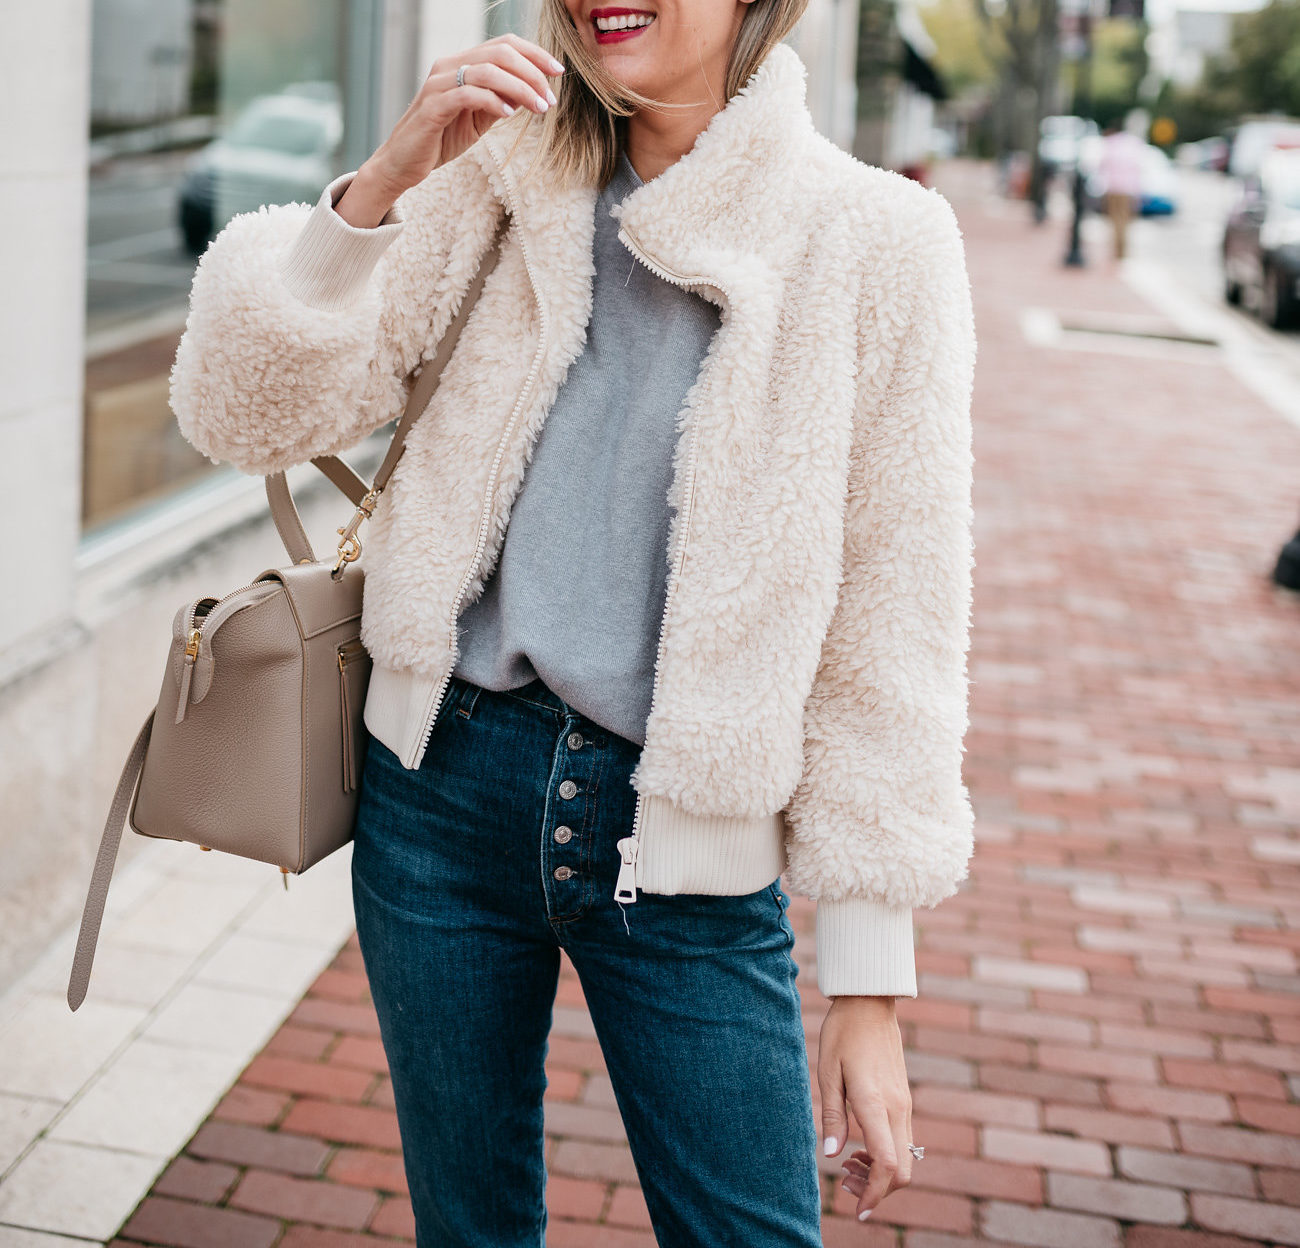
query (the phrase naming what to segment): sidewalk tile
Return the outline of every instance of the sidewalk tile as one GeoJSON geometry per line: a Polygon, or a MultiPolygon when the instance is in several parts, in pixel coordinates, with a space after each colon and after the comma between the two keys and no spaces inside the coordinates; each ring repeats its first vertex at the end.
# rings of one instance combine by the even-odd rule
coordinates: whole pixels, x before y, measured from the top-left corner
{"type": "Polygon", "coordinates": [[[0,1187],[0,1223],[105,1240],[113,1236],[137,1202],[140,1186],[153,1180],[165,1165],[165,1159],[116,1152],[59,1141],[42,1140],[11,1170],[0,1187]]]}
{"type": "Polygon", "coordinates": [[[135,1040],[82,1094],[48,1134],[47,1138],[166,1158],[176,1154],[193,1133],[193,1123],[205,1117],[219,1098],[211,1089],[222,1079],[227,1063],[218,1055],[187,1051],[143,1038],[135,1040]]]}

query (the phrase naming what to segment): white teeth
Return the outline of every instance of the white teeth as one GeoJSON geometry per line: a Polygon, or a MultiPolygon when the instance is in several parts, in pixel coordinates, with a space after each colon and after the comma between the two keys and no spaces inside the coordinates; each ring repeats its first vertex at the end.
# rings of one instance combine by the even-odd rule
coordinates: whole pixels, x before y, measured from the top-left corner
{"type": "Polygon", "coordinates": [[[612,31],[649,25],[654,19],[654,15],[640,15],[634,16],[624,15],[611,18],[597,18],[595,23],[598,30],[603,31],[612,31]]]}

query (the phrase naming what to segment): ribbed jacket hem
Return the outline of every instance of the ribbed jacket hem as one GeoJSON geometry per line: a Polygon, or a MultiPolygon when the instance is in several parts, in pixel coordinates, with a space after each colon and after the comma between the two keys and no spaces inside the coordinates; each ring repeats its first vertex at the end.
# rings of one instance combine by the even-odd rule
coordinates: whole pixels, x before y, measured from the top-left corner
{"type": "Polygon", "coordinates": [[[374,662],[367,690],[362,719],[370,734],[379,740],[393,752],[407,769],[416,769],[423,740],[423,727],[438,681],[409,671],[397,671],[374,662]]]}
{"type": "MultiPolygon", "coordinates": [[[[652,894],[694,893],[736,895],[758,891],[778,879],[787,862],[783,813],[755,816],[697,815],[656,794],[643,794],[640,829],[641,844],[635,874],[637,889],[652,894]]],[[[817,984],[823,995],[917,995],[911,906],[896,906],[866,897],[818,901],[816,920],[817,984]]],[[[408,671],[396,671],[374,663],[364,710],[365,727],[411,770],[419,762],[426,719],[439,681],[408,671]]]]}
{"type": "Polygon", "coordinates": [[[786,866],[783,819],[779,813],[755,817],[703,815],[685,811],[667,798],[646,793],[641,799],[640,845],[636,873],[637,887],[654,894],[696,893],[734,895],[757,891],[775,881],[786,866]]]}
{"type": "Polygon", "coordinates": [[[351,171],[341,175],[326,186],[296,239],[279,258],[279,272],[285,287],[303,303],[322,311],[336,311],[348,308],[360,297],[379,259],[404,227],[405,220],[395,205],[377,227],[366,229],[352,226],[333,210],[358,171],[351,171]]]}

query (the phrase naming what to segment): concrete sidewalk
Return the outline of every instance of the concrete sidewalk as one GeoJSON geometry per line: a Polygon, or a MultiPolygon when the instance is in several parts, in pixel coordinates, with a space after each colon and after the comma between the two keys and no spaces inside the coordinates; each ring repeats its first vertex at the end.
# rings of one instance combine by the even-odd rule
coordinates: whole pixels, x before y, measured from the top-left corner
{"type": "MultiPolygon", "coordinates": [[[[1023,207],[995,200],[984,167],[953,164],[941,180],[964,225],[981,338],[975,399],[977,578],[967,774],[977,811],[979,844],[967,886],[935,911],[917,911],[920,998],[899,1003],[914,1097],[913,1139],[927,1147],[909,1188],[888,1196],[865,1226],[851,1219],[854,1202],[838,1189],[839,1159],[823,1161],[825,1244],[931,1248],[987,1243],[1066,1248],[1220,1248],[1300,1243],[1300,599],[1270,586],[1266,574],[1300,512],[1300,432],[1239,382],[1214,347],[1188,341],[1104,259],[1104,235],[1090,234],[1092,266],[1064,270],[1062,223],[1032,228],[1023,207]]],[[[111,1243],[189,1248],[349,1248],[413,1238],[384,1058],[354,936],[155,1183],[111,1243]]],[[[565,962],[548,1063],[549,1245],[649,1248],[655,1241],[577,977],[565,962]]],[[[814,986],[813,903],[792,899],[811,1061],[826,1003],[814,986]]],[[[55,1240],[0,1229],[0,1244],[53,1246],[55,1240]]]]}

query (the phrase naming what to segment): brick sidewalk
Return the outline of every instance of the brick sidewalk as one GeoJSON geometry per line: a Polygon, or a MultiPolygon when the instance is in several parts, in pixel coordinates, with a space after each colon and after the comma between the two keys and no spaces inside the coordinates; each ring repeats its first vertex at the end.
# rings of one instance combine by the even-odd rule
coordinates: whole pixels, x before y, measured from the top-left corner
{"type": "MultiPolygon", "coordinates": [[[[1019,326],[1026,307],[1121,318],[1151,315],[1095,248],[1088,270],[1064,271],[1061,223],[1034,230],[1021,214],[987,200],[982,173],[955,166],[943,184],[962,217],[979,320],[976,432],[977,581],[967,773],[977,811],[979,844],[968,886],[938,909],[917,912],[920,998],[899,1003],[914,1094],[914,1138],[928,1147],[909,1188],[889,1196],[864,1227],[851,1220],[853,1201],[837,1188],[840,1159],[824,1162],[825,1244],[927,1248],[998,1242],[1064,1248],[1228,1248],[1265,1243],[1300,1245],[1300,662],[1300,600],[1270,587],[1266,575],[1300,508],[1300,434],[1244,390],[1209,351],[1093,339],[1088,349],[1030,345],[1019,326]]],[[[167,1171],[114,1241],[209,1248],[355,1248],[412,1239],[389,1082],[354,938],[167,1171]]],[[[654,1242],[611,1089],[572,967],[565,961],[548,1064],[549,1245],[649,1248],[654,1242]]],[[[814,986],[811,902],[794,898],[801,987],[811,1054],[826,1004],[814,986]]]]}

